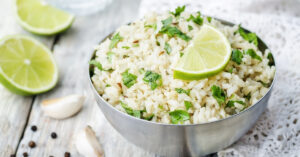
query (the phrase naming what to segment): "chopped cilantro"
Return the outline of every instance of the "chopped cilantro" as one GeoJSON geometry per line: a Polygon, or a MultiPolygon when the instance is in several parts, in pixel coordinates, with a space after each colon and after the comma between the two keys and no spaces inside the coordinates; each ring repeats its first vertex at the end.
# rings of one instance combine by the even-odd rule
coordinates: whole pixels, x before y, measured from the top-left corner
{"type": "Polygon", "coordinates": [[[143,77],[144,82],[148,83],[150,86],[152,91],[153,90],[157,88],[157,87],[162,85],[162,79],[160,74],[150,71],[146,71],[144,78],[143,77]]]}
{"type": "Polygon", "coordinates": [[[271,66],[275,65],[274,58],[272,54],[272,53],[269,52],[267,56],[268,60],[269,60],[268,65],[271,66]]]}
{"type": "Polygon", "coordinates": [[[144,68],[140,68],[142,69],[139,69],[139,73],[141,74],[146,72],[145,71],[144,68]]]}
{"type": "Polygon", "coordinates": [[[249,92],[248,94],[243,97],[249,101],[251,98],[251,93],[249,92]]]}
{"type": "Polygon", "coordinates": [[[172,124],[178,124],[179,122],[183,123],[182,122],[190,119],[190,116],[188,112],[184,110],[175,110],[171,112],[169,112],[170,117],[171,115],[171,120],[172,124]]]}
{"type": "Polygon", "coordinates": [[[129,70],[128,68],[126,71],[122,73],[122,77],[123,83],[125,86],[129,88],[136,83],[137,76],[128,72],[129,70]]]}
{"type": "Polygon", "coordinates": [[[184,93],[185,94],[189,96],[190,94],[190,89],[186,90],[185,90],[181,88],[175,88],[176,92],[180,94],[184,93]]]}
{"type": "Polygon", "coordinates": [[[229,69],[228,72],[232,74],[234,68],[233,67],[229,69]]]}
{"type": "Polygon", "coordinates": [[[157,24],[153,24],[151,25],[144,25],[144,28],[153,28],[155,31],[157,28],[157,24]]]}
{"type": "Polygon", "coordinates": [[[212,18],[213,17],[208,17],[210,16],[206,17],[208,22],[211,22],[212,18]]]}
{"type": "Polygon", "coordinates": [[[165,43],[164,50],[168,53],[166,54],[170,54],[172,50],[171,46],[166,42],[165,43]]]}
{"type": "Polygon", "coordinates": [[[193,30],[193,27],[190,25],[188,25],[188,29],[189,31],[193,30]]]}
{"type": "Polygon", "coordinates": [[[154,117],[154,114],[151,114],[147,116],[144,116],[141,118],[149,121],[153,119],[152,118],[154,117]]]}
{"type": "Polygon", "coordinates": [[[115,53],[113,52],[108,52],[107,54],[107,58],[110,63],[112,60],[113,55],[115,55],[115,53]]]}
{"type": "Polygon", "coordinates": [[[130,47],[128,46],[122,46],[123,49],[130,49],[130,47]]]}
{"type": "Polygon", "coordinates": [[[197,16],[195,17],[191,14],[189,18],[188,17],[187,21],[191,21],[191,20],[195,23],[199,25],[202,25],[203,23],[203,18],[201,16],[200,12],[197,12],[197,16]]]}
{"type": "Polygon", "coordinates": [[[239,65],[242,63],[243,54],[240,50],[236,49],[235,48],[232,52],[231,60],[235,62],[239,65]]]}
{"type": "Polygon", "coordinates": [[[156,40],[156,45],[159,46],[160,46],[160,42],[156,40]]]}
{"type": "Polygon", "coordinates": [[[164,109],[163,105],[159,105],[158,107],[163,110],[164,109]]]}
{"type": "Polygon", "coordinates": [[[189,111],[189,108],[193,106],[192,102],[188,101],[184,101],[184,103],[187,111],[188,109],[189,111]]]}
{"type": "Polygon", "coordinates": [[[266,83],[262,81],[257,81],[259,82],[265,87],[269,87],[269,83],[266,83]]]}
{"type": "Polygon", "coordinates": [[[212,95],[217,101],[220,106],[225,103],[226,98],[226,94],[223,89],[222,89],[219,87],[215,85],[214,85],[211,87],[212,95]]]}
{"type": "Polygon", "coordinates": [[[257,37],[255,33],[246,33],[244,29],[239,25],[238,31],[241,36],[250,43],[252,43],[257,46],[258,46],[258,41],[257,37]]]}
{"type": "Polygon", "coordinates": [[[180,16],[181,13],[184,12],[185,8],[185,6],[180,7],[179,5],[175,10],[175,12],[169,12],[176,17],[180,16]]]}
{"type": "Polygon", "coordinates": [[[128,114],[135,117],[140,118],[147,120],[151,120],[153,118],[154,114],[152,114],[148,116],[144,117],[143,114],[143,112],[147,112],[144,110],[134,110],[131,108],[126,104],[121,101],[120,102],[121,106],[123,107],[127,114],[128,114]]]}
{"type": "Polygon", "coordinates": [[[183,52],[180,52],[180,57],[181,57],[185,54],[183,52]]]}
{"type": "Polygon", "coordinates": [[[162,22],[163,26],[159,32],[159,33],[166,34],[170,37],[175,37],[175,36],[180,38],[186,41],[192,40],[191,39],[191,37],[187,36],[185,33],[181,32],[178,28],[171,26],[172,21],[172,17],[167,18],[166,20],[162,20],[162,22]]]}
{"type": "Polygon", "coordinates": [[[251,56],[251,58],[256,59],[260,61],[262,61],[262,58],[258,55],[256,53],[253,49],[249,49],[246,51],[246,55],[247,54],[251,56]]]}
{"type": "Polygon", "coordinates": [[[92,60],[88,62],[90,63],[88,64],[93,65],[99,69],[97,70],[103,71],[104,70],[101,63],[95,60],[92,60]]]}
{"type": "Polygon", "coordinates": [[[111,42],[109,47],[110,49],[114,48],[117,44],[117,43],[123,39],[124,38],[120,36],[118,32],[117,34],[116,34],[111,38],[111,42]]]}
{"type": "Polygon", "coordinates": [[[234,103],[238,103],[244,105],[245,105],[245,102],[237,100],[229,100],[226,105],[226,107],[234,107],[234,103]]]}
{"type": "Polygon", "coordinates": [[[139,47],[139,44],[138,43],[134,43],[133,46],[134,47],[139,47]]]}
{"type": "Polygon", "coordinates": [[[106,84],[105,88],[106,87],[111,87],[111,85],[110,84],[106,84]]]}

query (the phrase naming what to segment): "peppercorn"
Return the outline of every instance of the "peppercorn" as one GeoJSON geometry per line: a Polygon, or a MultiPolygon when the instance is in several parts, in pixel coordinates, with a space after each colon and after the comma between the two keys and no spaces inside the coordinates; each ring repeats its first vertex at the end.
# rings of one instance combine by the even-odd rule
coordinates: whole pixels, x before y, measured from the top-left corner
{"type": "Polygon", "coordinates": [[[35,132],[36,130],[37,132],[37,126],[33,125],[32,127],[31,125],[31,130],[35,132]]]}
{"type": "Polygon", "coordinates": [[[69,152],[65,152],[64,155],[64,157],[71,157],[71,154],[69,152]]]}
{"type": "Polygon", "coordinates": [[[54,131],[53,133],[52,131],[51,136],[53,139],[57,138],[57,135],[54,131]]]}
{"type": "Polygon", "coordinates": [[[24,152],[23,155],[23,157],[28,157],[28,153],[26,152],[24,152]]]}
{"type": "Polygon", "coordinates": [[[28,144],[30,148],[34,148],[36,145],[34,141],[30,141],[28,144]]]}

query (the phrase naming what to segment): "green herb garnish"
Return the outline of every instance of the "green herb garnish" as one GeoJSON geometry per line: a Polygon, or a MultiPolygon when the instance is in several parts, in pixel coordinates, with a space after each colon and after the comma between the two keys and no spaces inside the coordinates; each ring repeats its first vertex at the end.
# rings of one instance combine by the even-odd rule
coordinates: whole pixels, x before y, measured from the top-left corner
{"type": "Polygon", "coordinates": [[[150,114],[149,116],[143,116],[143,113],[147,111],[143,110],[134,110],[131,108],[126,104],[121,101],[120,102],[121,106],[123,107],[127,114],[128,114],[135,117],[140,118],[147,120],[151,120],[153,118],[154,114],[150,114]]]}
{"type": "Polygon", "coordinates": [[[111,87],[111,85],[110,84],[106,84],[105,88],[106,87],[111,87]]]}
{"type": "Polygon", "coordinates": [[[184,103],[187,111],[188,109],[189,111],[189,108],[193,106],[192,102],[188,101],[184,101],[184,103]]]}
{"type": "Polygon", "coordinates": [[[150,86],[152,91],[153,90],[157,88],[157,87],[162,85],[162,79],[160,74],[150,71],[146,71],[144,78],[143,77],[144,82],[148,83],[150,86]]]}
{"type": "Polygon", "coordinates": [[[269,87],[269,83],[266,83],[262,81],[257,81],[259,82],[265,87],[269,87]]]}
{"type": "Polygon", "coordinates": [[[128,46],[122,46],[123,49],[130,49],[130,47],[128,46]]]}
{"type": "Polygon", "coordinates": [[[117,44],[117,43],[123,39],[124,38],[120,36],[118,32],[117,34],[116,34],[111,38],[111,42],[109,47],[110,49],[114,48],[117,44]]]}
{"type": "Polygon", "coordinates": [[[182,122],[190,119],[190,116],[188,112],[184,110],[175,110],[171,112],[169,112],[170,117],[171,115],[171,120],[172,124],[178,124],[179,122],[183,123],[182,122]]]}
{"type": "Polygon", "coordinates": [[[249,92],[248,94],[243,97],[249,101],[251,98],[251,93],[249,92]]]}
{"type": "Polygon", "coordinates": [[[137,43],[133,44],[133,47],[139,47],[139,45],[140,44],[137,43]]]}
{"type": "Polygon", "coordinates": [[[190,94],[190,89],[186,90],[185,90],[181,88],[175,88],[176,92],[180,94],[184,93],[185,94],[189,96],[190,94]]]}
{"type": "Polygon", "coordinates": [[[153,28],[155,31],[157,28],[157,24],[153,24],[151,25],[144,25],[144,28],[153,28]]]}
{"type": "Polygon", "coordinates": [[[243,54],[240,50],[236,49],[235,49],[232,51],[231,60],[235,62],[239,65],[242,63],[243,54]]]}
{"type": "Polygon", "coordinates": [[[208,22],[211,22],[212,18],[213,17],[206,17],[208,22]]]}
{"type": "Polygon", "coordinates": [[[225,103],[226,98],[226,94],[223,89],[222,89],[219,87],[215,85],[214,85],[211,87],[212,95],[217,101],[220,106],[225,103]]]}
{"type": "Polygon", "coordinates": [[[248,41],[249,43],[253,43],[254,45],[258,46],[258,41],[257,37],[255,33],[246,33],[244,29],[239,25],[238,31],[239,33],[243,38],[244,39],[248,41]]]}
{"type": "Polygon", "coordinates": [[[199,25],[202,25],[203,23],[203,18],[201,17],[201,13],[199,12],[197,12],[197,16],[195,17],[191,14],[189,18],[188,17],[187,21],[191,21],[191,20],[195,23],[199,25]]]}
{"type": "Polygon", "coordinates": [[[260,61],[262,61],[262,58],[258,55],[256,53],[253,49],[249,49],[246,51],[246,55],[247,53],[250,57],[251,55],[251,58],[256,59],[260,61]]]}
{"type": "Polygon", "coordinates": [[[151,114],[147,116],[142,116],[142,119],[148,120],[148,121],[152,120],[152,119],[154,116],[154,114],[151,114]]]}
{"type": "Polygon", "coordinates": [[[129,70],[128,68],[126,71],[122,73],[122,77],[123,83],[127,88],[129,88],[136,83],[137,76],[128,72],[129,70]]]}
{"type": "Polygon", "coordinates": [[[190,25],[188,25],[188,29],[189,31],[193,30],[193,27],[190,25]]]}
{"type": "Polygon", "coordinates": [[[171,46],[166,42],[165,43],[164,50],[168,53],[166,54],[170,54],[172,50],[171,46]]]}
{"type": "Polygon", "coordinates": [[[112,59],[112,56],[116,54],[113,52],[108,52],[107,54],[107,58],[110,63],[111,63],[112,59]]]}
{"type": "Polygon", "coordinates": [[[234,68],[233,67],[229,69],[228,71],[231,75],[232,73],[234,68]]]}
{"type": "Polygon", "coordinates": [[[185,6],[180,7],[179,5],[175,10],[175,12],[169,12],[176,17],[180,16],[181,13],[184,12],[185,8],[185,6]]]}
{"type": "Polygon", "coordinates": [[[238,103],[244,105],[246,105],[245,102],[237,100],[229,100],[226,105],[226,107],[234,107],[234,103],[238,103]]]}
{"type": "Polygon", "coordinates": [[[160,42],[156,40],[156,45],[159,46],[160,46],[160,42]]]}
{"type": "Polygon", "coordinates": [[[180,57],[181,57],[185,54],[183,52],[180,52],[180,57]]]}
{"type": "Polygon", "coordinates": [[[167,18],[166,20],[162,20],[162,22],[163,26],[159,32],[159,33],[166,34],[170,37],[178,37],[186,41],[192,40],[191,39],[191,37],[187,36],[185,33],[181,32],[178,28],[171,26],[172,21],[172,17],[167,18]]]}
{"type": "Polygon", "coordinates": [[[88,64],[93,65],[99,69],[97,70],[103,71],[104,70],[101,63],[95,60],[92,60],[88,62],[90,63],[88,64]]]}

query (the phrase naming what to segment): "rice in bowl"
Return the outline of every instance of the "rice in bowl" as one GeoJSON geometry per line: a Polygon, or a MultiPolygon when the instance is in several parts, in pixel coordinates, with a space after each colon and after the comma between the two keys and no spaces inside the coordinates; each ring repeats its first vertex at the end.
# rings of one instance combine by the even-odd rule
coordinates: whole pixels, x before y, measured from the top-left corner
{"type": "Polygon", "coordinates": [[[244,31],[238,26],[228,26],[213,18],[201,16],[199,12],[191,14],[187,12],[179,12],[159,14],[153,13],[145,16],[145,18],[136,21],[129,25],[125,25],[116,30],[111,39],[107,39],[98,46],[95,59],[89,63],[94,64],[94,74],[92,77],[93,84],[100,95],[109,103],[119,110],[136,117],[156,122],[170,124],[195,124],[209,122],[225,118],[231,115],[242,111],[255,103],[266,94],[273,79],[275,72],[275,68],[272,55],[269,50],[262,52],[258,49],[256,35],[253,33],[248,33],[244,31]],[[192,40],[203,24],[211,25],[221,31],[227,38],[231,45],[233,51],[231,59],[224,70],[216,75],[205,79],[189,81],[181,80],[173,78],[173,68],[180,57],[184,55],[185,50],[192,40]],[[172,22],[169,26],[177,28],[177,34],[173,34],[162,32],[163,22],[171,17],[172,22]]]}

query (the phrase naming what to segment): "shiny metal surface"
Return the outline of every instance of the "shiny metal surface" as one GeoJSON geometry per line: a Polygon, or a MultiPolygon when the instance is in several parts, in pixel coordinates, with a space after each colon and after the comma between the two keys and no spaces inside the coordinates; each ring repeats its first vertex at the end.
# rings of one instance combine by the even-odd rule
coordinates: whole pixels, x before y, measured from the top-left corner
{"type": "MultiPolygon", "coordinates": [[[[173,157],[180,156],[202,156],[216,152],[234,143],[252,127],[265,109],[270,96],[275,79],[273,81],[267,94],[263,97],[255,104],[243,111],[230,117],[220,120],[208,123],[188,125],[183,125],[163,124],[139,119],[117,110],[103,99],[97,92],[94,87],[90,78],[92,74],[88,74],[90,86],[97,102],[103,113],[112,126],[125,138],[132,143],[144,149],[163,156],[169,156],[173,157]]],[[[259,48],[263,53],[267,46],[259,38],[259,48]]],[[[218,19],[227,25],[232,25],[234,24],[218,19]]],[[[94,52],[91,57],[91,60],[94,56],[94,52]]]]}

